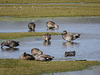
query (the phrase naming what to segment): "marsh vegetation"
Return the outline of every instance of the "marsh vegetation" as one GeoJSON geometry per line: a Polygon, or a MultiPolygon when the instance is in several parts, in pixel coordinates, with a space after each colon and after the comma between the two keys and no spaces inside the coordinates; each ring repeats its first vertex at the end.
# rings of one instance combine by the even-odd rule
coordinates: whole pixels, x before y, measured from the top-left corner
{"type": "Polygon", "coordinates": [[[25,60],[11,59],[0,59],[0,74],[3,75],[25,75],[23,74],[28,75],[39,75],[44,73],[59,72],[71,71],[82,70],[86,68],[90,68],[88,67],[93,66],[98,65],[99,67],[100,63],[99,61],[56,61],[46,62],[32,61],[25,60]]]}
{"type": "Polygon", "coordinates": [[[65,0],[58,0],[60,1],[56,0],[55,1],[51,0],[50,1],[48,0],[42,0],[44,1],[40,0],[36,1],[32,0],[28,1],[24,0],[25,1],[21,0],[22,1],[14,0],[15,1],[13,2],[13,0],[5,1],[7,0],[3,0],[1,1],[0,1],[1,3],[16,3],[14,4],[1,4],[0,7],[0,16],[4,16],[17,17],[24,17],[22,18],[29,17],[58,17],[73,16],[100,16],[100,3],[99,5],[100,1],[98,0],[93,1],[87,0],[80,0],[72,1],[74,0],[68,1],[69,0],[63,1],[65,0]],[[35,3],[33,4],[15,4],[17,3],[35,3]],[[50,4],[45,4],[47,3],[52,3],[50,4]],[[41,4],[38,4],[39,3],[41,4]],[[54,4],[55,3],[57,4],[54,4]]]}
{"type": "MultiPolygon", "coordinates": [[[[14,39],[26,37],[31,37],[42,36],[48,32],[36,32],[32,33],[28,32],[23,32],[21,33],[0,33],[0,39],[14,39]]],[[[56,33],[50,32],[51,35],[59,35],[61,33],[56,33]]]]}
{"type": "Polygon", "coordinates": [[[73,0],[75,1],[71,0],[1,0],[0,3],[78,3],[82,2],[89,3],[96,3],[100,2],[100,0],[73,0]]]}

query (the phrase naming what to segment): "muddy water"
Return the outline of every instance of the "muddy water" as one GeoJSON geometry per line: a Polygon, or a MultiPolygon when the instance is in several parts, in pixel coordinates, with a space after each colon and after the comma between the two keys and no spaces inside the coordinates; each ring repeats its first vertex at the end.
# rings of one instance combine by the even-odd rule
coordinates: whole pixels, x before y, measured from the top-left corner
{"type": "Polygon", "coordinates": [[[55,73],[47,74],[42,74],[45,75],[100,75],[100,66],[94,66],[96,67],[91,67],[88,71],[88,69],[80,71],[76,71],[66,72],[55,73]]]}
{"type": "MultiPolygon", "coordinates": [[[[54,56],[54,61],[59,60],[99,60],[100,62],[100,17],[90,17],[92,18],[87,17],[81,18],[83,17],[65,18],[61,18],[57,17],[59,18],[46,19],[42,19],[36,20],[33,21],[36,23],[36,32],[60,32],[60,34],[63,30],[67,30],[69,32],[81,33],[81,37],[79,39],[75,40],[71,43],[67,42],[64,40],[63,40],[61,35],[56,36],[52,36],[52,38],[50,42],[49,43],[45,43],[42,37],[28,37],[17,39],[15,39],[15,40],[20,42],[20,46],[14,49],[9,49],[8,47],[4,47],[4,48],[0,50],[0,58],[14,58],[18,59],[20,55],[24,52],[30,53],[31,55],[31,49],[34,48],[38,48],[44,52],[44,54],[48,54],[54,56]],[[51,20],[55,22],[55,23],[59,25],[59,30],[47,30],[46,26],[46,22],[51,20]],[[72,57],[64,57],[65,51],[76,51],[76,55],[72,57]]],[[[27,24],[32,21],[0,21],[0,31],[1,33],[10,32],[28,32],[28,29],[27,24]]],[[[0,44],[3,41],[5,40],[0,40],[0,44]]]]}

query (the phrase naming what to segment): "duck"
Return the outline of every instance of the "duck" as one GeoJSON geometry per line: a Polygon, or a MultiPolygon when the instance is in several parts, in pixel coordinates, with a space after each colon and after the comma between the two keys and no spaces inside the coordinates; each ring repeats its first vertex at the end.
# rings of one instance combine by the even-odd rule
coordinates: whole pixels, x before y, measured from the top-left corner
{"type": "Polygon", "coordinates": [[[76,33],[68,33],[66,32],[68,31],[64,30],[61,35],[62,35],[62,38],[67,41],[69,42],[73,42],[72,41],[78,38],[80,38],[80,34],[76,33]]]}
{"type": "Polygon", "coordinates": [[[45,34],[44,33],[43,38],[45,42],[49,42],[51,40],[51,36],[48,32],[47,34],[45,34]]]}
{"type": "Polygon", "coordinates": [[[35,31],[36,24],[34,22],[30,22],[28,25],[28,27],[30,30],[31,31],[35,31]]]}
{"type": "Polygon", "coordinates": [[[49,61],[53,60],[54,57],[49,55],[43,54],[39,55],[36,55],[34,56],[36,61],[49,61]]]}
{"type": "Polygon", "coordinates": [[[33,56],[38,55],[40,55],[44,53],[37,48],[33,48],[32,50],[31,48],[31,53],[33,56]]]}
{"type": "Polygon", "coordinates": [[[36,48],[33,48],[31,51],[32,56],[34,57],[36,61],[49,61],[53,59],[54,57],[49,55],[43,54],[43,53],[40,49],[36,48]]]}
{"type": "Polygon", "coordinates": [[[55,27],[58,31],[59,27],[59,26],[54,23],[56,22],[51,21],[47,21],[49,22],[46,22],[47,29],[55,29],[55,27]]]}
{"type": "Polygon", "coordinates": [[[13,40],[9,40],[8,41],[4,41],[1,43],[1,47],[2,49],[5,45],[6,46],[10,48],[17,48],[15,47],[19,46],[19,42],[13,40]]]}
{"type": "Polygon", "coordinates": [[[28,54],[25,52],[19,57],[19,59],[24,60],[35,60],[35,59],[32,55],[28,54]]]}
{"type": "Polygon", "coordinates": [[[76,52],[75,51],[71,51],[67,52],[66,50],[65,55],[65,57],[70,56],[75,56],[76,52]]]}

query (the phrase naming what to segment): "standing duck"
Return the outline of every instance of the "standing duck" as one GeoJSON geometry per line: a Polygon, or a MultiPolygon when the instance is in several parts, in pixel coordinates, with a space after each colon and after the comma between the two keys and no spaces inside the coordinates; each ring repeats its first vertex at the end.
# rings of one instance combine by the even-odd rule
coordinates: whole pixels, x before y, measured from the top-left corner
{"type": "Polygon", "coordinates": [[[48,32],[47,34],[45,34],[44,33],[43,38],[45,42],[49,42],[51,38],[51,36],[48,32]]]}
{"type": "Polygon", "coordinates": [[[60,27],[57,25],[52,21],[48,21],[47,23],[46,21],[46,25],[48,29],[54,29],[54,28],[58,29],[60,27]]]}
{"type": "Polygon", "coordinates": [[[74,33],[67,33],[67,31],[65,29],[62,34],[61,34],[63,39],[69,42],[71,42],[76,39],[80,37],[80,34],[74,33]]]}
{"type": "Polygon", "coordinates": [[[17,42],[13,40],[8,40],[10,41],[5,41],[1,43],[1,48],[3,48],[3,46],[8,46],[6,47],[14,48],[18,46],[19,46],[19,42],[17,42]]]}
{"type": "Polygon", "coordinates": [[[28,54],[25,52],[24,51],[24,55],[23,53],[19,58],[22,60],[35,60],[35,59],[32,55],[28,54]]]}
{"type": "Polygon", "coordinates": [[[35,31],[36,24],[34,22],[30,22],[28,25],[28,27],[31,31],[35,31]]]}

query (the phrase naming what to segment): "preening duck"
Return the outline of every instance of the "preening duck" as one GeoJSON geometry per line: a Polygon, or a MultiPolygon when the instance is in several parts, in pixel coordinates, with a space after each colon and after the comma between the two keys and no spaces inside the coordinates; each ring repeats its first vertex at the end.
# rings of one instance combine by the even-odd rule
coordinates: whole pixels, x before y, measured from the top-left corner
{"type": "Polygon", "coordinates": [[[59,29],[59,26],[55,24],[56,23],[52,21],[48,21],[47,23],[46,21],[46,25],[48,29],[55,29],[53,28],[59,29]]]}
{"type": "Polygon", "coordinates": [[[28,54],[25,52],[19,57],[21,60],[35,60],[35,59],[32,55],[28,54]]]}
{"type": "Polygon", "coordinates": [[[44,53],[37,48],[33,48],[32,50],[31,48],[31,53],[33,56],[38,55],[40,55],[44,53]]]}
{"type": "Polygon", "coordinates": [[[30,22],[28,25],[28,27],[31,31],[35,31],[36,24],[34,22],[30,22]]]}
{"type": "Polygon", "coordinates": [[[3,41],[1,44],[1,48],[3,48],[3,46],[8,46],[6,47],[14,48],[18,46],[19,46],[19,42],[13,40],[9,40],[7,41],[3,41]]]}
{"type": "Polygon", "coordinates": [[[49,42],[51,40],[51,36],[48,32],[47,34],[45,34],[44,33],[43,38],[45,42],[49,42]]]}

